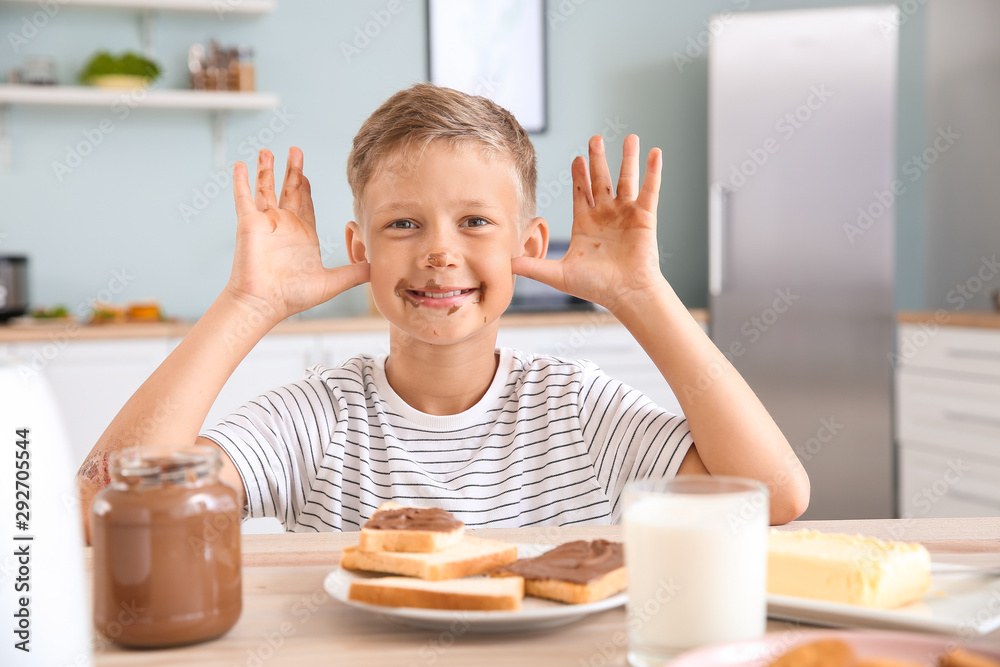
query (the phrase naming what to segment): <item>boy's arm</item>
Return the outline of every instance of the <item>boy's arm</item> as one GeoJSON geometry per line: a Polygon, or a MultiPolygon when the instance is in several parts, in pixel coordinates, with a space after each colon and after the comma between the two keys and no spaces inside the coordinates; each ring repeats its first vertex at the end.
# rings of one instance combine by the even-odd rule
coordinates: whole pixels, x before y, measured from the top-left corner
{"type": "MultiPolygon", "coordinates": [[[[327,270],[322,265],[309,184],[302,172],[302,153],[296,148],[291,149],[280,204],[275,199],[272,154],[261,150],[256,181],[256,202],[251,192],[245,165],[238,161],[234,167],[234,194],[238,219],[236,249],[231,277],[225,289],[177,347],[125,404],[95,445],[77,474],[85,532],[89,543],[89,510],[95,495],[109,483],[108,460],[112,453],[128,446],[164,444],[215,444],[197,436],[207,414],[228,378],[251,349],[277,323],[290,315],[328,300],[345,290],[368,280],[368,264],[354,264],[327,270]]],[[[245,503],[245,491],[239,473],[227,455],[223,455],[222,479],[233,485],[245,503]]]]}
{"type": "Polygon", "coordinates": [[[656,214],[662,157],[658,148],[649,153],[643,185],[639,189],[639,141],[634,134],[625,139],[622,167],[616,191],[606,161],[603,140],[600,136],[590,139],[590,175],[582,156],[575,159],[572,166],[574,219],[570,246],[562,260],[513,259],[514,272],[607,307],[642,346],[672,388],[686,416],[696,447],[691,449],[681,465],[679,474],[704,473],[749,477],[766,483],[770,490],[771,524],[787,523],[800,515],[808,504],[809,484],[807,475],[782,433],[745,381],[700,328],[660,272],[656,235],[656,214]],[[712,380],[705,386],[704,377],[712,380]]]}

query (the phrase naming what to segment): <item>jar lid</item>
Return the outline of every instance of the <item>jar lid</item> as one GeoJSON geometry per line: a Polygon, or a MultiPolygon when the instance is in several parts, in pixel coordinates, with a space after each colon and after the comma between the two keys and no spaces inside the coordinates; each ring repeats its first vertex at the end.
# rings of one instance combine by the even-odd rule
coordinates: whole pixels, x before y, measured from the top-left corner
{"type": "Polygon", "coordinates": [[[216,448],[199,445],[188,445],[184,446],[141,446],[124,449],[111,455],[109,465],[112,478],[124,482],[130,486],[135,483],[163,483],[182,484],[195,482],[203,478],[217,473],[221,465],[219,452],[216,448]]]}

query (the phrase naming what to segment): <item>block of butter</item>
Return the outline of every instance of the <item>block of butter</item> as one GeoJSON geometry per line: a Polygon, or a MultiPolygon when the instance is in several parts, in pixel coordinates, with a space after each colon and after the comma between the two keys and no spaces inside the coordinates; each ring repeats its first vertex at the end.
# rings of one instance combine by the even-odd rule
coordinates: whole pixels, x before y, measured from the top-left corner
{"type": "Polygon", "coordinates": [[[893,608],[916,600],[930,588],[930,555],[921,544],[879,540],[875,538],[840,534],[826,534],[811,530],[781,531],[772,529],[769,538],[767,593],[879,608],[893,608]]]}

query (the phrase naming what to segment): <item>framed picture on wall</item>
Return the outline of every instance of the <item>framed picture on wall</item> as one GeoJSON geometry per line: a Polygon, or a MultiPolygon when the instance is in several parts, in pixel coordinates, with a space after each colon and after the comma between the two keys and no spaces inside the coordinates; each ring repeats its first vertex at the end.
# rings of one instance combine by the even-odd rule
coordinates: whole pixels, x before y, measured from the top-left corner
{"type": "Polygon", "coordinates": [[[429,80],[435,84],[486,97],[510,110],[528,132],[544,132],[547,123],[546,82],[546,46],[544,0],[428,0],[428,48],[429,80]]]}

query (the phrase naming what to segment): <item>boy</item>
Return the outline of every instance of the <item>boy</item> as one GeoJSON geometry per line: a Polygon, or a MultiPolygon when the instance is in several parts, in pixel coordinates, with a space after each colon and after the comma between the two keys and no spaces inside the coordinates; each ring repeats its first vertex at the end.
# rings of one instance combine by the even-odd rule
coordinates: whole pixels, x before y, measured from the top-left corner
{"type": "Polygon", "coordinates": [[[356,218],[345,228],[350,265],[327,270],[322,266],[309,185],[299,149],[290,149],[280,202],[274,194],[272,154],[260,151],[254,197],[242,162],[234,166],[234,193],[238,219],[235,258],[229,284],[193,329],[116,416],[79,472],[85,514],[95,493],[107,482],[106,463],[109,453],[128,445],[195,442],[224,449],[222,477],[238,490],[247,516],[276,516],[288,531],[356,530],[385,499],[448,509],[472,527],[617,522],[623,485],[636,477],[699,473],[752,477],[770,485],[772,524],[797,518],[808,502],[808,478],[785,439],[747,385],[696,324],[660,273],[655,230],[661,154],[651,150],[640,190],[638,137],[627,136],[617,191],[611,181],[600,136],[589,142],[589,169],[581,156],[572,162],[574,225],[569,250],[561,261],[544,260],[548,237],[547,222],[535,216],[535,153],[525,131],[507,111],[485,99],[421,83],[390,98],[360,128],[347,164],[356,218]],[[313,367],[304,380],[255,398],[214,428],[197,432],[230,373],[273,324],[369,280],[376,305],[390,323],[390,353],[386,358],[356,357],[335,368],[313,367]],[[687,418],[671,415],[587,363],[495,348],[499,318],[511,299],[515,273],[607,307],[638,340],[676,393],[687,418]],[[707,372],[715,380],[707,387],[697,382],[707,372]]]}

